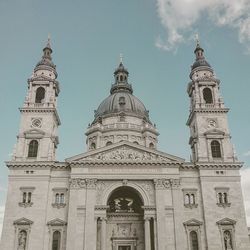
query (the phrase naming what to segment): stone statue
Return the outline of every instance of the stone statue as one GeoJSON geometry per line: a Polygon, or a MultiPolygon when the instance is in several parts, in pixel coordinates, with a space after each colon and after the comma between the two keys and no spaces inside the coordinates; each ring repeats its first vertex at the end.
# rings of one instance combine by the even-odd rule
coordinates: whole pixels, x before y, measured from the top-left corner
{"type": "Polygon", "coordinates": [[[19,232],[18,241],[18,250],[25,250],[26,248],[27,232],[23,230],[19,232]]]}
{"type": "Polygon", "coordinates": [[[231,239],[231,235],[229,231],[225,231],[224,234],[225,249],[228,250],[232,250],[231,239]]]}

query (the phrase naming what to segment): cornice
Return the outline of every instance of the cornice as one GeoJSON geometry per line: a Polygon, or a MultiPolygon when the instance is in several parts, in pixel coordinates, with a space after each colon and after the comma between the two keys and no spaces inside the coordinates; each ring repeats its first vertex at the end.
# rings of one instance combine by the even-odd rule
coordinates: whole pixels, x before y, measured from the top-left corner
{"type": "Polygon", "coordinates": [[[54,106],[53,108],[47,107],[48,108],[44,107],[22,107],[24,108],[19,108],[20,112],[23,113],[21,112],[32,113],[54,113],[58,125],[61,125],[61,122],[56,108],[54,106]]]}
{"type": "Polygon", "coordinates": [[[196,113],[229,113],[227,112],[231,109],[227,108],[194,108],[190,113],[190,114],[186,123],[187,126],[189,126],[193,117],[195,114],[196,113]]]}
{"type": "Polygon", "coordinates": [[[72,167],[86,167],[97,166],[101,166],[103,167],[112,165],[115,166],[129,166],[134,165],[141,166],[145,166],[145,167],[149,165],[152,166],[168,166],[172,165],[176,166],[181,165],[183,164],[179,162],[162,162],[142,161],[134,161],[136,160],[120,161],[113,160],[107,161],[83,160],[81,161],[73,161],[69,162],[69,166],[72,167]]]}
{"type": "Polygon", "coordinates": [[[40,161],[34,162],[35,161],[29,162],[24,162],[9,161],[5,162],[7,167],[10,168],[23,168],[27,167],[32,168],[56,168],[65,169],[69,169],[69,165],[65,162],[47,161],[49,162],[44,161],[40,161]]]}
{"type": "Polygon", "coordinates": [[[183,163],[180,167],[181,169],[186,170],[203,169],[239,169],[243,166],[243,162],[207,162],[196,163],[198,162],[194,163],[183,163]]]}

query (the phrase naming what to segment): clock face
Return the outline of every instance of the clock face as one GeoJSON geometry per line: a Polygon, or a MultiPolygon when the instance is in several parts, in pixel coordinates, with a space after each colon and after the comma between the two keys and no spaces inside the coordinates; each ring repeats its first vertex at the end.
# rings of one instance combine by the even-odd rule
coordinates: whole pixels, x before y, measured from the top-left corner
{"type": "Polygon", "coordinates": [[[32,121],[32,127],[36,127],[40,128],[42,124],[42,119],[40,118],[33,118],[32,121]]]}
{"type": "Polygon", "coordinates": [[[211,128],[215,128],[216,126],[216,121],[214,120],[209,120],[208,123],[208,127],[211,128]]]}

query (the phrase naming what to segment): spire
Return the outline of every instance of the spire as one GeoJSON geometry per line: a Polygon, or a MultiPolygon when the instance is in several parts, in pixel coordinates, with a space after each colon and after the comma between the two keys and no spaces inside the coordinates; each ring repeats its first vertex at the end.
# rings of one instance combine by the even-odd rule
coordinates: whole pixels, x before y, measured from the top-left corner
{"type": "Polygon", "coordinates": [[[204,49],[200,46],[200,42],[198,34],[196,34],[196,47],[194,51],[194,52],[196,56],[196,60],[192,66],[191,69],[193,70],[199,67],[204,66],[202,67],[207,67],[211,70],[212,70],[210,65],[206,60],[204,54],[204,49]]]}
{"type": "Polygon", "coordinates": [[[48,36],[47,44],[43,50],[44,53],[43,58],[48,58],[46,59],[52,60],[52,59],[51,55],[53,51],[52,51],[51,47],[51,43],[50,34],[48,36]]]}
{"type": "Polygon", "coordinates": [[[34,72],[41,71],[41,70],[45,70],[52,71],[54,74],[56,79],[57,76],[56,67],[52,60],[52,56],[51,55],[53,51],[51,47],[51,42],[50,35],[48,35],[48,37],[46,45],[43,49],[43,55],[41,59],[37,64],[34,70],[34,72]]]}

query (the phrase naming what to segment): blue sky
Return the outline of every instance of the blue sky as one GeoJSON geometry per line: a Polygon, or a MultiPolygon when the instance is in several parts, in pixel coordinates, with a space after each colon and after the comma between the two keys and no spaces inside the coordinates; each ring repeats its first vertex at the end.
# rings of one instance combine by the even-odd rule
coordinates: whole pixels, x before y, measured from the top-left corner
{"type": "Polygon", "coordinates": [[[62,123],[59,130],[60,144],[57,153],[59,161],[85,151],[85,133],[88,123],[92,122],[94,110],[109,93],[110,86],[113,82],[113,72],[118,63],[120,53],[124,54],[124,63],[130,73],[130,81],[133,85],[135,95],[141,99],[149,110],[151,119],[157,126],[160,133],[158,149],[188,159],[191,152],[188,143],[189,131],[185,124],[188,116],[189,108],[189,101],[186,89],[189,80],[190,66],[194,60],[194,35],[198,32],[207,59],[214,69],[221,82],[221,93],[227,106],[230,110],[228,117],[232,139],[239,159],[245,162],[243,173],[243,188],[247,213],[250,218],[249,172],[250,160],[250,104],[249,100],[250,86],[250,5],[248,0],[209,0],[204,3],[197,0],[110,0],[106,1],[80,0],[69,1],[63,0],[45,1],[31,0],[0,0],[0,49],[1,53],[0,68],[0,109],[1,113],[0,138],[0,232],[6,195],[8,170],[3,162],[9,160],[18,132],[20,117],[18,108],[22,106],[27,90],[27,79],[40,58],[49,32],[51,36],[53,52],[53,60],[57,67],[61,89],[58,104],[59,113],[62,123]]]}

